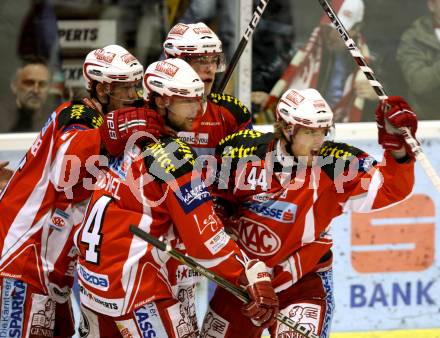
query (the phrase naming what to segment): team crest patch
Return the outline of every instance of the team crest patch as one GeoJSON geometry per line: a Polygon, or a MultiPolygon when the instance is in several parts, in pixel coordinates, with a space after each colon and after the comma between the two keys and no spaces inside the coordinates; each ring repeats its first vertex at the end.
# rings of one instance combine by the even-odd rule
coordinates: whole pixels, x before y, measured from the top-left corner
{"type": "Polygon", "coordinates": [[[275,254],[279,250],[281,246],[281,240],[277,234],[268,226],[264,224],[248,218],[242,216],[241,220],[241,224],[239,230],[239,236],[238,241],[244,245],[247,249],[249,251],[259,256],[267,256],[275,254]]]}
{"type": "Polygon", "coordinates": [[[70,215],[61,210],[57,208],[54,212],[51,218],[51,220],[49,226],[54,229],[58,231],[62,231],[65,227],[68,222],[70,215]]]}

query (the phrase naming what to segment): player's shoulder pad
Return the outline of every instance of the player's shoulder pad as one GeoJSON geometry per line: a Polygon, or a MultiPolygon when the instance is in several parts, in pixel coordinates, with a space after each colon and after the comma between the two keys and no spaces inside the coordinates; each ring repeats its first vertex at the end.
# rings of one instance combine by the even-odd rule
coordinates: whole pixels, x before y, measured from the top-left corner
{"type": "Polygon", "coordinates": [[[362,172],[366,172],[378,163],[374,158],[366,153],[362,150],[346,143],[342,143],[331,141],[325,141],[320,150],[318,162],[324,172],[332,179],[334,179],[346,170],[350,168],[362,172]]]}
{"type": "Polygon", "coordinates": [[[67,128],[72,125],[80,125],[85,127],[94,129],[99,127],[103,122],[103,118],[101,114],[97,111],[87,106],[81,101],[73,101],[66,106],[61,108],[58,114],[57,120],[59,129],[63,129],[67,128]]]}
{"type": "Polygon", "coordinates": [[[237,98],[233,96],[227,94],[221,93],[210,93],[208,96],[208,100],[218,105],[226,108],[232,114],[236,121],[238,126],[246,122],[251,122],[251,113],[249,109],[237,98]]]}
{"type": "Polygon", "coordinates": [[[262,133],[255,130],[245,129],[227,136],[220,141],[216,148],[216,155],[223,159],[230,158],[233,162],[237,162],[242,158],[247,158],[251,161],[251,157],[255,157],[259,159],[265,159],[269,143],[274,139],[274,133],[262,133]]]}
{"type": "Polygon", "coordinates": [[[192,171],[194,166],[197,155],[191,147],[186,143],[178,138],[168,136],[166,137],[162,137],[156,142],[146,144],[142,149],[146,166],[150,174],[165,182],[182,176],[187,173],[192,171]]]}

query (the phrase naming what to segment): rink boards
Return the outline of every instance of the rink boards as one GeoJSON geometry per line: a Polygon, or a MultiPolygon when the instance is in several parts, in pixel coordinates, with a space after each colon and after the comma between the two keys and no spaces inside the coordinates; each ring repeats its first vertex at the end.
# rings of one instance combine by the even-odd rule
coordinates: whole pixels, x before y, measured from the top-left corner
{"type": "MultiPolygon", "coordinates": [[[[440,292],[439,235],[438,230],[440,222],[437,211],[440,200],[440,195],[433,187],[420,165],[416,163],[416,182],[413,196],[402,204],[371,214],[348,214],[340,216],[333,222],[334,252],[334,288],[336,304],[332,338],[354,337],[359,338],[418,338],[440,338],[440,330],[431,329],[438,327],[440,292]]],[[[376,126],[372,123],[337,125],[335,141],[344,141],[363,149],[380,161],[382,152],[376,141],[377,134],[376,126]]],[[[24,152],[33,142],[36,134],[2,134],[0,138],[0,160],[9,159],[15,167],[24,152]]],[[[425,152],[436,170],[440,172],[440,121],[419,123],[419,135],[425,152]]],[[[266,132],[271,130],[271,126],[259,126],[255,128],[266,132]]],[[[201,300],[200,308],[206,307],[206,302],[201,300]]]]}

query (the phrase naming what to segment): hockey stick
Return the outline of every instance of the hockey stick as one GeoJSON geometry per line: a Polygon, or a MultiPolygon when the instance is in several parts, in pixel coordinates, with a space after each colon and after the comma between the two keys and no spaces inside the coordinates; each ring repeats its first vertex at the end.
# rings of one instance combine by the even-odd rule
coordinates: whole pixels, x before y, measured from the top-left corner
{"type": "Polygon", "coordinates": [[[247,27],[243,36],[240,41],[239,45],[235,51],[219,85],[216,89],[216,92],[220,93],[223,92],[243,52],[247,45],[248,41],[259,22],[262,15],[269,1],[270,0],[261,0],[257,7],[253,13],[253,16],[247,27]]]}
{"type": "MultiPolygon", "coordinates": [[[[332,7],[327,0],[318,0],[327,15],[344,41],[348,50],[360,68],[367,78],[380,100],[382,101],[388,98],[383,87],[376,78],[372,70],[368,65],[366,61],[353,39],[351,39],[347,31],[332,7]]],[[[422,167],[438,192],[440,192],[440,179],[432,165],[421,147],[414,137],[412,137],[409,128],[403,127],[398,129],[404,137],[406,142],[410,147],[418,162],[419,161],[422,167]]]]}
{"type": "MultiPolygon", "coordinates": [[[[130,225],[130,232],[139,237],[160,250],[165,252],[172,257],[177,260],[193,269],[214,282],[228,291],[245,303],[250,302],[250,298],[246,292],[215,273],[204,267],[198,263],[192,258],[174,249],[168,244],[167,244],[146,232],[133,225],[130,225]]],[[[278,321],[279,321],[293,330],[297,333],[307,338],[320,338],[303,325],[292,320],[279,312],[276,317],[278,321]]]]}

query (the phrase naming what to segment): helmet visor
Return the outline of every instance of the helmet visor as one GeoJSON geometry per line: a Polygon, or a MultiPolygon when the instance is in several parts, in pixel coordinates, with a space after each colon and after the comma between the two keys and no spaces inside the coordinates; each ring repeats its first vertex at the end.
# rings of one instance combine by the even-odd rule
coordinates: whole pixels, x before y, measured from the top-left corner
{"type": "Polygon", "coordinates": [[[216,72],[224,72],[226,68],[226,63],[224,53],[209,53],[207,54],[193,54],[183,56],[183,59],[187,62],[193,67],[199,67],[216,66],[216,72]]]}
{"type": "Polygon", "coordinates": [[[116,100],[123,101],[126,103],[134,102],[138,100],[143,98],[143,94],[142,81],[140,80],[130,82],[112,82],[111,84],[107,84],[105,88],[106,90],[106,94],[112,98],[116,100]]]}

